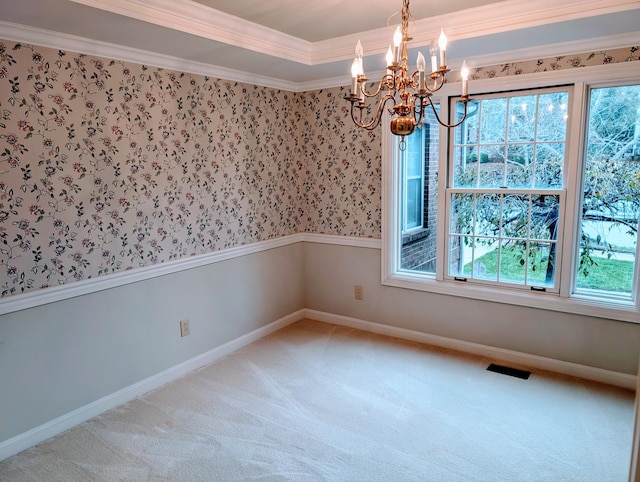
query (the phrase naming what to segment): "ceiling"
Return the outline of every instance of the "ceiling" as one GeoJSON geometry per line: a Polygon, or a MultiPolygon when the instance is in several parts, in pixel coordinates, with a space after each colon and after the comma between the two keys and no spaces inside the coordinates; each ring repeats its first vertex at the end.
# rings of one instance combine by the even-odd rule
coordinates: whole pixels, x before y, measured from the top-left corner
{"type": "MultiPolygon", "coordinates": [[[[361,40],[365,50],[365,68],[371,75],[384,69],[384,54],[391,40],[393,27],[399,20],[398,16],[388,18],[402,7],[402,0],[317,0],[311,3],[295,0],[61,0],[0,0],[0,38],[188,71],[297,91],[349,83],[349,72],[356,42],[361,40]]],[[[493,65],[506,62],[635,45],[640,44],[640,1],[613,0],[412,0],[411,9],[415,22],[410,60],[444,29],[449,38],[448,65],[456,69],[465,58],[470,66],[493,65]]]]}

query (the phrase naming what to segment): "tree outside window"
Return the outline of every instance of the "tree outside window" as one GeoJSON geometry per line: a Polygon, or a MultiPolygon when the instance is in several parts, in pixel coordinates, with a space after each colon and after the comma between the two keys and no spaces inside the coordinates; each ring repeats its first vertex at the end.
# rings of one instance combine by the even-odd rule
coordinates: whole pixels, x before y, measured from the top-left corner
{"type": "MultiPolygon", "coordinates": [[[[435,122],[430,126],[428,156],[423,158],[423,178],[405,175],[401,152],[396,147],[385,151],[390,163],[387,201],[392,208],[385,216],[386,225],[395,227],[383,244],[383,284],[466,297],[484,296],[492,300],[569,312],[594,313],[614,319],[635,320],[640,309],[639,270],[637,261],[640,208],[640,85],[634,72],[621,66],[617,81],[597,71],[585,72],[579,77],[564,72],[554,87],[547,79],[531,89],[527,84],[534,78],[516,80],[520,89],[509,91],[511,84],[499,83],[493,93],[473,94],[466,120],[459,126],[446,132],[435,122]],[[417,198],[405,195],[420,191],[407,187],[412,183],[422,183],[422,210],[416,214],[417,198]],[[449,141],[445,153],[437,141],[446,135],[449,141]],[[420,235],[425,238],[428,249],[417,248],[420,235]],[[413,217],[407,215],[411,206],[413,217]]],[[[453,123],[460,116],[459,98],[451,97],[445,114],[453,123]]]]}
{"type": "Polygon", "coordinates": [[[627,297],[632,297],[638,235],[638,221],[640,209],[640,85],[599,88],[590,90],[586,147],[584,154],[584,173],[578,261],[576,276],[576,292],[596,292],[627,297]]]}

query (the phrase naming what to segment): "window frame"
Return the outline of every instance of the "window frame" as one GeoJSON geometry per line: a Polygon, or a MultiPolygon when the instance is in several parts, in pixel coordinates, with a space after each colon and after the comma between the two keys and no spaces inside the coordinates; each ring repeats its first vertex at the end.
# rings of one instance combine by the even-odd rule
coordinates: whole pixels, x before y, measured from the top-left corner
{"type": "MultiPolygon", "coordinates": [[[[563,224],[562,252],[566,253],[556,264],[560,276],[558,293],[543,293],[502,286],[496,287],[483,284],[471,284],[445,278],[445,262],[446,224],[447,176],[440,175],[438,179],[438,211],[437,224],[437,248],[438,254],[436,274],[412,272],[400,269],[401,236],[398,203],[398,190],[401,178],[396,157],[398,139],[385,128],[391,117],[385,112],[382,128],[382,242],[381,281],[383,285],[542,309],[640,323],[640,282],[635,278],[636,291],[630,300],[597,299],[574,292],[574,275],[567,276],[575,271],[578,256],[577,243],[580,227],[580,216],[566,214],[578,212],[582,195],[578,187],[582,183],[583,149],[586,133],[587,102],[589,89],[599,87],[638,83],[638,64],[634,62],[616,64],[471,81],[469,95],[497,93],[502,91],[525,90],[566,85],[573,85],[573,100],[568,112],[571,120],[567,133],[567,155],[569,160],[564,181],[566,191],[563,224]]],[[[432,98],[440,107],[440,117],[445,119],[449,118],[449,99],[459,96],[460,83],[448,83],[432,98]]],[[[449,141],[446,129],[440,128],[439,145],[444,146],[439,153],[439,172],[448,173],[448,157],[449,141]]]]}
{"type": "MultiPolygon", "coordinates": [[[[446,199],[445,219],[450,221],[451,211],[451,197],[455,194],[469,194],[473,195],[490,194],[499,196],[508,195],[523,195],[527,196],[540,195],[557,196],[561,207],[566,206],[566,182],[564,174],[562,185],[558,187],[538,188],[531,186],[505,187],[456,186],[454,181],[456,160],[455,155],[449,155],[447,165],[447,183],[444,195],[446,199]]],[[[511,283],[507,281],[485,279],[450,273],[451,250],[447,248],[444,252],[444,269],[443,278],[449,280],[459,280],[463,277],[466,282],[494,285],[498,287],[510,287],[514,289],[535,290],[553,293],[559,293],[560,276],[561,270],[555,269],[554,282],[553,286],[537,283],[511,283]]],[[[567,105],[573,105],[573,84],[561,86],[511,90],[507,92],[503,91],[496,93],[482,94],[483,100],[506,98],[510,99],[524,96],[537,96],[563,92],[567,93],[567,105]]],[[[557,237],[554,243],[556,247],[556,259],[561,260],[563,251],[563,230],[559,228],[557,237]]],[[[455,132],[452,128],[447,147],[449,153],[455,152],[455,146],[460,146],[454,137],[455,132]]],[[[564,151],[565,164],[569,163],[567,146],[569,145],[571,132],[567,129],[563,142],[565,146],[564,151]]],[[[512,144],[519,144],[523,142],[512,142],[505,136],[504,140],[497,144],[493,142],[488,144],[508,146],[512,144]]],[[[562,227],[564,223],[564,209],[558,212],[558,226],[562,227]]],[[[544,145],[548,142],[535,139],[526,142],[536,146],[544,145]]],[[[446,223],[445,242],[448,246],[452,236],[446,223]]],[[[449,106],[455,105],[459,97],[449,98],[449,106]]],[[[523,239],[527,244],[533,239],[528,237],[523,239]]],[[[478,145],[487,145],[478,138],[478,145]]],[[[502,239],[502,235],[497,235],[496,239],[502,239]]],[[[469,236],[474,238],[483,236],[469,236]]],[[[478,158],[478,167],[480,162],[478,158]]]]}

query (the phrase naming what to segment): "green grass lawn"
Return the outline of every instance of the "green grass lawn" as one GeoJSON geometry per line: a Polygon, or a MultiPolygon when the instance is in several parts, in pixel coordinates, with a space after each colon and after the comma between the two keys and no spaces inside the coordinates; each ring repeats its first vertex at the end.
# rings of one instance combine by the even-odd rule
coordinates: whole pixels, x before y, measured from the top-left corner
{"type": "MultiPolygon", "coordinates": [[[[595,264],[590,267],[588,275],[579,274],[576,287],[584,289],[594,289],[608,291],[616,293],[631,293],[633,277],[633,262],[629,261],[594,257],[595,264]]],[[[508,256],[503,253],[501,265],[501,280],[519,280],[521,284],[524,277],[524,266],[521,265],[519,256],[515,253],[508,256]]],[[[482,278],[496,279],[498,260],[497,249],[480,257],[476,261],[483,263],[486,268],[486,274],[482,278]]],[[[543,283],[545,278],[546,263],[542,262],[537,265],[535,270],[528,276],[537,282],[543,283]]],[[[465,266],[465,273],[472,272],[470,263],[465,266]]]]}
{"type": "Polygon", "coordinates": [[[632,287],[634,262],[630,261],[602,258],[594,258],[595,264],[590,268],[587,276],[580,274],[577,279],[577,287],[580,288],[604,290],[619,293],[631,293],[632,287]]]}

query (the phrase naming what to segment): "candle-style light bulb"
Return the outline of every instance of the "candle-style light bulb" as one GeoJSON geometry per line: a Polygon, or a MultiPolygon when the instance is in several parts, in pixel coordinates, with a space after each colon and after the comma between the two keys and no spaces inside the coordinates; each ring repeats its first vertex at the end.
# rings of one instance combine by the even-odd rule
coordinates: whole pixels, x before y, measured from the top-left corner
{"type": "Polygon", "coordinates": [[[466,61],[464,61],[462,65],[460,73],[462,81],[462,97],[467,97],[468,95],[468,87],[469,69],[466,63],[466,61]]]}
{"type": "Polygon", "coordinates": [[[357,96],[358,82],[358,78],[360,67],[360,59],[356,58],[353,61],[351,68],[352,80],[352,94],[353,96],[357,96]]]}
{"type": "Polygon", "coordinates": [[[362,59],[364,54],[363,49],[363,47],[360,40],[358,40],[355,51],[356,57],[356,58],[361,59],[362,59]]]}
{"type": "Polygon", "coordinates": [[[394,32],[393,40],[394,44],[395,47],[399,47],[401,45],[402,41],[402,34],[400,26],[397,26],[394,32]]]}
{"type": "Polygon", "coordinates": [[[438,54],[438,48],[435,42],[435,41],[432,40],[430,46],[431,69],[432,73],[438,70],[438,64],[437,66],[438,60],[437,58],[438,54]]]}
{"type": "Polygon", "coordinates": [[[351,69],[351,73],[353,78],[357,78],[358,75],[360,70],[360,63],[358,58],[355,58],[352,63],[351,69]]]}
{"type": "Polygon", "coordinates": [[[393,40],[394,48],[393,52],[394,56],[394,61],[399,63],[400,59],[400,47],[403,39],[402,38],[402,34],[400,26],[397,26],[394,33],[393,40]]]}
{"type": "Polygon", "coordinates": [[[426,63],[424,55],[420,52],[419,51],[417,58],[417,67],[418,71],[423,72],[424,72],[426,67],[426,63]]]}
{"type": "Polygon", "coordinates": [[[443,29],[441,29],[441,33],[439,37],[440,59],[440,67],[445,67],[446,65],[446,57],[447,39],[446,35],[444,33],[443,29]]]}
{"type": "Polygon", "coordinates": [[[438,43],[441,50],[445,50],[446,51],[448,41],[443,29],[441,29],[441,33],[440,34],[438,43]]]}
{"type": "Polygon", "coordinates": [[[425,73],[426,63],[425,58],[421,52],[419,52],[417,58],[417,66],[419,77],[419,82],[418,89],[422,91],[425,87],[424,88],[425,83],[424,81],[425,77],[425,73]]]}
{"type": "Polygon", "coordinates": [[[391,46],[390,45],[386,54],[386,64],[387,66],[391,66],[392,65],[394,60],[393,51],[391,46]]]}

